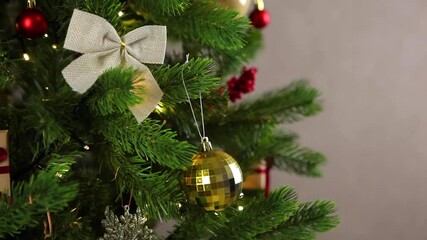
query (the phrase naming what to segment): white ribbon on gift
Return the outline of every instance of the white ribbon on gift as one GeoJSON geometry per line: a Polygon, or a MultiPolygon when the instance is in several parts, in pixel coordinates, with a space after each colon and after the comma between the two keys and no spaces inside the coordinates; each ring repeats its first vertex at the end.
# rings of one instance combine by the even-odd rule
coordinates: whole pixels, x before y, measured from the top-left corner
{"type": "Polygon", "coordinates": [[[148,67],[141,63],[158,64],[162,64],[165,56],[167,38],[166,37],[166,27],[153,25],[140,27],[120,37],[112,25],[103,18],[96,15],[75,9],[68,29],[65,41],[64,48],[84,54],[69,64],[62,72],[65,79],[72,89],[80,93],[84,93],[96,82],[97,78],[107,70],[116,67],[120,65],[133,67],[140,71],[144,80],[137,86],[144,88],[144,95],[143,102],[130,108],[133,114],[139,122],[143,121],[153,111],[163,95],[163,93],[148,68],[148,67]]]}

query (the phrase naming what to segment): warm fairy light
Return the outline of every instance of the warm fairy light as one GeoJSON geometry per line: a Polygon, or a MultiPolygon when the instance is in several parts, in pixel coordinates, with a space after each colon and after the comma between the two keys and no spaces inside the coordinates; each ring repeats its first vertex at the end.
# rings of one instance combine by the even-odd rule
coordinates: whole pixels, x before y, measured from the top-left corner
{"type": "Polygon", "coordinates": [[[161,106],[163,105],[159,104],[156,106],[156,108],[157,112],[162,113],[165,111],[165,108],[161,106]]]}
{"type": "Polygon", "coordinates": [[[238,206],[238,210],[241,211],[243,211],[244,207],[242,206],[238,206]]]}
{"type": "Polygon", "coordinates": [[[56,44],[52,44],[52,48],[55,49],[57,49],[57,45],[56,44]]]}
{"type": "Polygon", "coordinates": [[[120,11],[118,13],[119,18],[120,16],[121,18],[124,14],[124,12],[120,11]]]}
{"type": "Polygon", "coordinates": [[[54,175],[60,178],[62,178],[63,175],[59,172],[58,172],[54,175]]]}
{"type": "Polygon", "coordinates": [[[23,56],[23,57],[25,61],[29,61],[30,59],[30,57],[28,53],[24,53],[23,56]]]}
{"type": "Polygon", "coordinates": [[[44,37],[47,38],[48,36],[47,32],[45,35],[44,33],[44,37]]]}
{"type": "Polygon", "coordinates": [[[83,148],[83,149],[89,151],[87,150],[91,150],[90,149],[89,145],[85,145],[83,148]]]}

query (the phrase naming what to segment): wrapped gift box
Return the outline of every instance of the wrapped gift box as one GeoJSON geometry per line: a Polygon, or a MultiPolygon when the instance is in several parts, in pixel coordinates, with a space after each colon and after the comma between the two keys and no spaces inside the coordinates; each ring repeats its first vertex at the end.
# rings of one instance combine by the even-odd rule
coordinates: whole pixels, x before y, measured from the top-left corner
{"type": "Polygon", "coordinates": [[[270,172],[272,164],[272,159],[267,159],[262,161],[261,162],[261,163],[253,167],[254,173],[249,175],[245,177],[243,188],[247,190],[264,190],[265,194],[267,197],[270,191],[270,172]]]}
{"type": "Polygon", "coordinates": [[[0,130],[0,192],[10,195],[10,173],[9,154],[8,141],[7,137],[8,131],[6,130],[0,130]]]}

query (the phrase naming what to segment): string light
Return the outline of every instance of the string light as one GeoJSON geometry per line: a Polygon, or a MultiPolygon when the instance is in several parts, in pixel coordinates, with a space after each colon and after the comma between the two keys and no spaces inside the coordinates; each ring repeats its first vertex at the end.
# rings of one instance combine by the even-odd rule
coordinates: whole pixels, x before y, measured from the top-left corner
{"type": "Polygon", "coordinates": [[[156,112],[161,113],[165,113],[166,109],[163,105],[163,103],[159,102],[157,106],[156,104],[156,112]]]}
{"type": "Polygon", "coordinates": [[[56,44],[52,44],[52,48],[55,49],[57,49],[57,45],[56,44]]]}
{"type": "Polygon", "coordinates": [[[45,36],[43,37],[47,38],[49,35],[47,33],[43,35],[45,36]]]}
{"type": "Polygon", "coordinates": [[[23,57],[25,61],[29,61],[30,59],[30,57],[28,53],[24,53],[23,56],[23,57]]]}
{"type": "Polygon", "coordinates": [[[124,14],[124,12],[120,11],[118,13],[119,18],[120,16],[121,18],[124,14]]]}
{"type": "Polygon", "coordinates": [[[238,210],[241,211],[243,211],[244,207],[242,206],[238,206],[238,210]]]}
{"type": "Polygon", "coordinates": [[[158,111],[159,112],[163,112],[164,108],[159,105],[157,105],[156,108],[158,111]]]}

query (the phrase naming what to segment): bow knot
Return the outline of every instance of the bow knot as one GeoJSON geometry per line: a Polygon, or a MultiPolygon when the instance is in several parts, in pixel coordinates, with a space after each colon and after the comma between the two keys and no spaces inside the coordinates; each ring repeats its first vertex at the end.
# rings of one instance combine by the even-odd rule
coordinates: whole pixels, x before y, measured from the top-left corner
{"type": "Polygon", "coordinates": [[[75,9],[68,29],[65,41],[64,48],[84,54],[69,64],[62,72],[65,79],[72,89],[80,93],[86,92],[96,81],[99,76],[109,69],[122,65],[136,68],[142,73],[144,80],[139,87],[144,87],[146,95],[142,103],[132,107],[130,109],[139,122],[143,120],[153,111],[163,95],[163,93],[149,70],[143,63],[158,64],[163,64],[166,48],[166,27],[153,25],[140,27],[120,37],[112,25],[102,18],[96,15],[75,9]]]}

